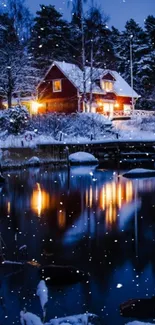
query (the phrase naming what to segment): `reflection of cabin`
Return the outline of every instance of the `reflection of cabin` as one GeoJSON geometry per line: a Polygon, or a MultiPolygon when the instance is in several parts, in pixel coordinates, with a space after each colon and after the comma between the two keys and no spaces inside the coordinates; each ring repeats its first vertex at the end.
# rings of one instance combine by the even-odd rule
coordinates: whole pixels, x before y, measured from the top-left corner
{"type": "Polygon", "coordinates": [[[94,68],[92,75],[90,79],[91,74],[90,67],[86,67],[86,96],[87,102],[85,107],[83,99],[83,72],[78,66],[64,62],[60,62],[54,61],[41,82],[38,87],[39,111],[40,113],[53,112],[62,112],[67,113],[86,110],[88,112],[97,112],[112,116],[114,111],[120,112],[123,114],[127,114],[131,111],[132,105],[132,99],[135,101],[139,96],[116,71],[107,70],[94,68]],[[90,106],[91,79],[92,81],[92,103],[90,106]]]}

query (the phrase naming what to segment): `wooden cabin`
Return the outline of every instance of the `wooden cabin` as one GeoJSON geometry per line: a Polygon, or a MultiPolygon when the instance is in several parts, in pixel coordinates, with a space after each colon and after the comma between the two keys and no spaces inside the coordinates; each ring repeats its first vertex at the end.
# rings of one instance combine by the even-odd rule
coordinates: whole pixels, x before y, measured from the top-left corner
{"type": "Polygon", "coordinates": [[[78,111],[97,112],[105,115],[112,116],[117,113],[121,115],[129,115],[134,107],[135,101],[140,97],[121,76],[118,72],[114,71],[95,68],[94,67],[92,72],[89,66],[85,68],[86,76],[85,90],[86,95],[84,100],[83,72],[78,66],[70,63],[54,61],[38,86],[38,113],[44,114],[50,112],[72,113],[78,111]]]}

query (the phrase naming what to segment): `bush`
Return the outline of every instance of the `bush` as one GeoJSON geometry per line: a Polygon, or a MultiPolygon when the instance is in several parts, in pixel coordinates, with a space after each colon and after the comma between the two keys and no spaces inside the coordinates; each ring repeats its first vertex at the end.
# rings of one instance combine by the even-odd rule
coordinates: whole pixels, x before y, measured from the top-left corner
{"type": "Polygon", "coordinates": [[[29,119],[30,117],[28,111],[25,107],[17,106],[18,107],[10,108],[4,111],[4,117],[6,121],[7,125],[8,132],[16,135],[20,133],[23,133],[28,126],[29,124],[29,119]]]}
{"type": "Polygon", "coordinates": [[[63,114],[51,113],[51,114],[36,116],[32,118],[30,129],[32,130],[37,129],[37,132],[41,134],[51,135],[54,139],[59,140],[61,132],[65,137],[75,138],[80,137],[91,138],[96,139],[101,137],[105,135],[108,130],[112,127],[111,121],[101,115],[93,113],[81,113],[63,114]]]}

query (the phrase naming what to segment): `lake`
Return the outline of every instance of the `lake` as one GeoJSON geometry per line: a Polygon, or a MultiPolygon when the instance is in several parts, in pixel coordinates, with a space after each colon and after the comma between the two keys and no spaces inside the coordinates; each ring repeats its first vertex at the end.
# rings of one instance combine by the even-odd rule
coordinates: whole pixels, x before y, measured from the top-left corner
{"type": "MultiPolygon", "coordinates": [[[[7,260],[19,261],[24,258],[19,248],[27,244],[28,260],[35,260],[42,264],[72,265],[90,273],[89,281],[62,287],[49,287],[49,300],[47,310],[47,320],[57,317],[88,312],[94,313],[100,316],[103,324],[108,325],[117,324],[122,325],[131,320],[120,317],[119,305],[130,298],[141,297],[150,297],[155,294],[155,178],[134,180],[123,178],[120,171],[94,167],[72,167],[69,174],[67,168],[59,168],[41,167],[9,172],[5,172],[6,183],[0,190],[0,230],[2,237],[0,251],[5,255],[7,260]]],[[[0,266],[0,325],[20,324],[19,313],[24,307],[29,311],[37,313],[41,318],[42,314],[39,299],[36,295],[36,287],[40,280],[38,272],[34,267],[26,267],[21,273],[12,265],[5,267],[0,266]]]]}

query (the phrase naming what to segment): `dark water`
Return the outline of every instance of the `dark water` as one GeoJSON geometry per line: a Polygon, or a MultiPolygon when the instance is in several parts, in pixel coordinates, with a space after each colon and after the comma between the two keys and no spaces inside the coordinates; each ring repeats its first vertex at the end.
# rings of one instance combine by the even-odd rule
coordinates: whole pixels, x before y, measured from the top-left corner
{"type": "MultiPolygon", "coordinates": [[[[123,325],[130,320],[119,317],[119,304],[130,298],[141,297],[149,297],[155,294],[155,178],[143,179],[134,181],[119,177],[117,171],[83,168],[72,168],[69,178],[66,169],[52,169],[48,168],[34,169],[6,173],[7,182],[0,191],[0,230],[6,246],[6,258],[10,260],[17,260],[21,258],[18,248],[23,245],[28,245],[28,260],[35,259],[40,263],[71,264],[91,273],[90,281],[64,287],[49,287],[49,298],[47,314],[47,319],[86,312],[91,312],[99,315],[105,325],[118,324],[123,325]],[[122,284],[121,288],[117,288],[118,284],[122,284]]],[[[39,281],[39,275],[35,268],[27,267],[22,273],[12,274],[17,269],[12,266],[4,268],[0,266],[0,325],[19,324],[19,313],[25,306],[30,311],[42,316],[39,298],[35,295],[37,285],[39,281]]]]}

